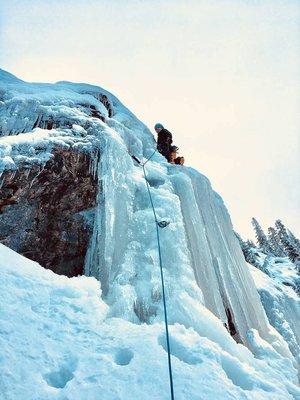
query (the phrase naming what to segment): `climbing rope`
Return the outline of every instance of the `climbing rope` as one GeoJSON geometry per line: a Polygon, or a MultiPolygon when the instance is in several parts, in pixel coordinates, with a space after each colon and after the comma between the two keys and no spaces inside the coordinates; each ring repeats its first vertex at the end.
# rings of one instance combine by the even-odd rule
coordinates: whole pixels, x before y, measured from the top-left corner
{"type": "Polygon", "coordinates": [[[174,399],[173,378],[172,369],[170,348],[169,331],[168,326],[168,322],[166,301],[164,280],[164,276],[163,272],[162,263],[161,247],[160,242],[159,228],[163,228],[170,224],[166,221],[158,221],[153,201],[150,189],[150,186],[147,177],[145,166],[149,160],[153,157],[157,150],[155,150],[149,158],[143,163],[133,155],[132,158],[139,163],[142,167],[145,180],[152,209],[155,221],[156,226],[156,230],[158,250],[160,270],[162,288],[162,292],[164,312],[165,326],[167,347],[168,359],[168,365],[170,386],[171,400],[175,400],[174,399]]]}

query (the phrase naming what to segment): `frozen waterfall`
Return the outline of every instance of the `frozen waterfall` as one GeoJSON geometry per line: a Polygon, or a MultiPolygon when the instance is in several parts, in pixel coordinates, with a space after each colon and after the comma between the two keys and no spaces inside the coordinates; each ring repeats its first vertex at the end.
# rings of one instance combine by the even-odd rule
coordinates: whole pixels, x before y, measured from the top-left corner
{"type": "MultiPolygon", "coordinates": [[[[160,229],[163,263],[170,323],[181,323],[201,332],[199,304],[203,304],[207,308],[226,325],[236,340],[248,345],[247,332],[252,328],[257,329],[260,335],[273,344],[282,354],[289,355],[286,345],[270,327],[251,276],[233,231],[229,215],[220,196],[213,191],[207,178],[191,168],[170,165],[157,153],[146,165],[148,178],[158,218],[170,221],[168,227],[160,229]]],[[[98,166],[99,187],[98,204],[95,214],[94,231],[86,262],[86,273],[96,277],[100,280],[105,298],[110,307],[110,315],[125,318],[133,322],[143,322],[152,323],[163,318],[156,237],[156,228],[141,167],[130,157],[133,153],[115,125],[113,129],[108,130],[102,136],[98,166]]],[[[133,149],[139,149],[137,156],[141,157],[142,145],[137,135],[130,143],[133,149]]],[[[151,153],[150,144],[144,152],[146,160],[151,153]]],[[[219,320],[217,329],[225,329],[219,320]]]]}

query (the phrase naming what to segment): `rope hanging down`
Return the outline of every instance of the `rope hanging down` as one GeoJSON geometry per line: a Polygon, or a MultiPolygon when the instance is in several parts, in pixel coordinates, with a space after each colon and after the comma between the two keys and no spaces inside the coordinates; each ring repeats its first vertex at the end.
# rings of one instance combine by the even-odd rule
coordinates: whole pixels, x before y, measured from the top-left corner
{"type": "Polygon", "coordinates": [[[158,221],[154,205],[146,172],[145,167],[146,163],[152,158],[156,151],[156,149],[149,158],[143,163],[138,159],[134,156],[131,157],[142,166],[144,176],[153,213],[155,221],[156,226],[156,230],[158,250],[160,270],[162,288],[162,292],[164,312],[165,326],[167,347],[168,359],[169,378],[170,384],[171,400],[174,400],[173,377],[172,370],[170,346],[167,311],[165,292],[164,278],[162,264],[162,259],[160,242],[159,229],[166,227],[169,223],[166,221],[158,221]]]}

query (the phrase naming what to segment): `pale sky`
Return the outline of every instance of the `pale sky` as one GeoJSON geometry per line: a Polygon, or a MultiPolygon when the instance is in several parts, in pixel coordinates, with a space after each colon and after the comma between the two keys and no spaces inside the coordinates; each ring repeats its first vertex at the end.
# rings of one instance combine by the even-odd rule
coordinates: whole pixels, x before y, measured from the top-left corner
{"type": "Polygon", "coordinates": [[[300,237],[300,129],[299,106],[300,61],[299,42],[300,1],[260,0],[139,0],[0,0],[0,67],[27,81],[55,82],[61,80],[93,83],[103,87],[114,94],[144,122],[152,129],[155,122],[161,122],[173,133],[174,139],[186,161],[186,165],[196,168],[209,178],[215,190],[221,194],[230,212],[235,229],[245,237],[253,237],[250,219],[254,215],[265,229],[279,218],[300,237]]]}

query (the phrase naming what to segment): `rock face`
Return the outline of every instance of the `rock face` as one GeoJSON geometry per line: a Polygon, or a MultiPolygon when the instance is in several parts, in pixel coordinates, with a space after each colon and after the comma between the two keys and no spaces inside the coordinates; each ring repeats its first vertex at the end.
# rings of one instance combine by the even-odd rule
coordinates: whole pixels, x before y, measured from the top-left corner
{"type": "Polygon", "coordinates": [[[93,216],[93,208],[96,204],[97,188],[97,179],[90,171],[91,158],[95,155],[57,147],[53,149],[53,156],[44,166],[36,165],[21,167],[16,171],[4,171],[1,178],[2,184],[0,195],[0,242],[21,254],[60,274],[75,276],[83,273],[85,257],[92,229],[90,221],[93,216]]]}

